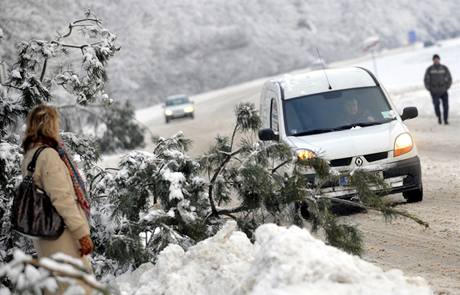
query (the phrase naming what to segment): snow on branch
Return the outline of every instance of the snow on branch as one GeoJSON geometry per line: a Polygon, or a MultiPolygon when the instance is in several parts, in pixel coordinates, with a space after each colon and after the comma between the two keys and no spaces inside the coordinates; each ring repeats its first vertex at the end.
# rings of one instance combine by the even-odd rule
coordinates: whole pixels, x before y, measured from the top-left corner
{"type": "Polygon", "coordinates": [[[100,99],[107,101],[107,95],[104,91],[105,83],[107,78],[105,67],[108,61],[120,48],[115,44],[117,36],[102,26],[102,22],[88,11],[85,18],[69,23],[69,31],[65,34],[60,34],[55,40],[33,40],[20,42],[17,46],[18,60],[10,69],[8,80],[3,85],[21,93],[23,97],[23,104],[26,109],[44,101],[50,101],[53,86],[60,86],[75,98],[76,103],[86,105],[100,99]],[[53,66],[52,74],[48,74],[49,66],[52,59],[60,60],[59,64],[63,64],[64,59],[67,63],[64,71],[63,66],[53,66]],[[72,35],[73,44],[63,43],[62,39],[70,36],[72,35]],[[80,54],[80,62],[75,57],[75,48],[80,54]],[[76,26],[80,30],[73,30],[76,26]]]}
{"type": "Polygon", "coordinates": [[[70,284],[72,289],[81,288],[82,284],[91,288],[101,294],[109,294],[108,289],[97,281],[91,273],[85,269],[81,261],[60,253],[48,258],[35,259],[19,250],[16,250],[13,255],[13,260],[6,264],[0,266],[0,278],[7,277],[12,283],[16,292],[32,292],[36,294],[43,291],[55,292],[58,288],[59,284],[64,283],[70,284]]]}

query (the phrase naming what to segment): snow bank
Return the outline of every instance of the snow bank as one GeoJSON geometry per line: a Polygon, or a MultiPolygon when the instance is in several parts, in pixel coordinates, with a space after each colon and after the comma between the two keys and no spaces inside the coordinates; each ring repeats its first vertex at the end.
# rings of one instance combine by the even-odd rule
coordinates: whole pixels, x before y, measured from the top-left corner
{"type": "Polygon", "coordinates": [[[400,270],[391,270],[386,272],[370,263],[366,262],[358,257],[347,254],[316,239],[306,230],[293,226],[285,228],[270,223],[257,228],[255,244],[251,244],[245,234],[236,230],[236,223],[228,222],[224,228],[215,236],[199,243],[185,252],[179,246],[170,245],[160,255],[156,265],[145,264],[138,270],[119,277],[113,285],[123,295],[133,294],[137,295],[174,294],[236,294],[268,295],[301,294],[408,294],[433,294],[425,279],[405,277],[400,270]]]}

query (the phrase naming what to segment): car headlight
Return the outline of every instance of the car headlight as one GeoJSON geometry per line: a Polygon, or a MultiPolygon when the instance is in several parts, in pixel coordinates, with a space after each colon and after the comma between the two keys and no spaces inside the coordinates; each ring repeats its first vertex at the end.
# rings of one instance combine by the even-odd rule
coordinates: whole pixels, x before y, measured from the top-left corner
{"type": "Polygon", "coordinates": [[[170,110],[165,110],[165,112],[164,112],[166,116],[170,116],[174,113],[170,110]]]}
{"type": "Polygon", "coordinates": [[[189,107],[185,107],[184,110],[185,113],[190,113],[194,111],[194,107],[192,106],[187,106],[189,107]]]}
{"type": "Polygon", "coordinates": [[[309,150],[303,149],[301,149],[296,151],[296,155],[298,160],[305,160],[312,159],[316,157],[316,154],[313,152],[309,150]]]}
{"type": "Polygon", "coordinates": [[[409,152],[413,149],[413,141],[411,135],[408,133],[403,133],[398,136],[395,141],[394,146],[394,157],[396,157],[405,154],[409,152]]]}

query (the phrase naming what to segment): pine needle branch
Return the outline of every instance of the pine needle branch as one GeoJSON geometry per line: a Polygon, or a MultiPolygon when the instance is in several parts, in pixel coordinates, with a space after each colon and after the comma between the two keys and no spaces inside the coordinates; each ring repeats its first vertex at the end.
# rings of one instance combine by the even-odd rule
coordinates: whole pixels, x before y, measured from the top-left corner
{"type": "Polygon", "coordinates": [[[412,220],[418,224],[424,226],[425,228],[429,228],[429,224],[416,216],[406,211],[394,209],[389,206],[375,206],[365,205],[361,203],[356,202],[345,199],[336,198],[332,197],[333,198],[329,198],[335,202],[343,204],[352,206],[360,209],[376,211],[385,214],[383,215],[398,216],[402,216],[412,220]]]}
{"type": "Polygon", "coordinates": [[[209,185],[208,196],[212,212],[212,215],[217,216],[218,216],[218,212],[214,201],[213,193],[214,185],[217,179],[217,178],[225,167],[230,161],[232,157],[240,153],[242,149],[238,149],[227,156],[217,169],[215,171],[213,177],[212,177],[209,185]]]}
{"type": "Polygon", "coordinates": [[[369,207],[366,209],[377,211],[386,214],[398,216],[402,216],[414,221],[414,222],[427,228],[429,227],[429,224],[418,217],[404,210],[399,210],[389,207],[381,208],[377,208],[369,207]]]}

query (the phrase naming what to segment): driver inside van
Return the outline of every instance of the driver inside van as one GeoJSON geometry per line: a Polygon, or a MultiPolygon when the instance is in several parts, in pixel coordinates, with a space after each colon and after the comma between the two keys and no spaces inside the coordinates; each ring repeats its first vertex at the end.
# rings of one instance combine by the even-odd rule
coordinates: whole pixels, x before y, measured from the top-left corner
{"type": "Polygon", "coordinates": [[[366,110],[360,105],[358,100],[354,97],[350,98],[352,99],[347,99],[344,106],[345,112],[345,116],[344,121],[345,119],[346,124],[360,123],[365,122],[374,122],[376,121],[374,117],[370,114],[370,112],[366,110]]]}
{"type": "Polygon", "coordinates": [[[312,117],[308,111],[308,108],[302,104],[297,105],[293,104],[288,104],[285,109],[286,115],[289,119],[289,123],[288,126],[290,134],[296,134],[308,130],[312,128],[313,121],[312,117]]]}

